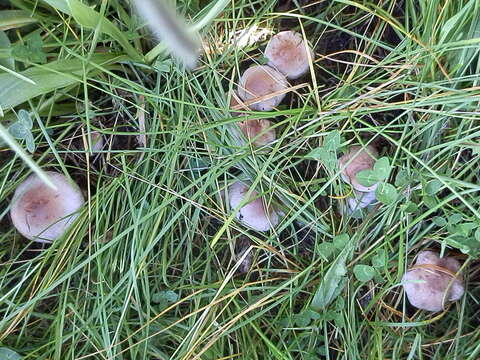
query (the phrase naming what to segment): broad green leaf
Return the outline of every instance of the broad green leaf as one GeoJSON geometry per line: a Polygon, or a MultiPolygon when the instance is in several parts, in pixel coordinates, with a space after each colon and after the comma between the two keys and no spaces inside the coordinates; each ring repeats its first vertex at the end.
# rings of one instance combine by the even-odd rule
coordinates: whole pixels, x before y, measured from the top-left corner
{"type": "Polygon", "coordinates": [[[25,138],[25,142],[27,150],[31,153],[34,153],[36,148],[33,136],[31,132],[28,132],[27,136],[25,138]]]}
{"type": "MultiPolygon", "coordinates": [[[[0,55],[3,51],[7,54],[9,53],[11,48],[11,44],[9,39],[5,32],[0,30],[0,55]]],[[[14,70],[14,60],[11,56],[7,55],[4,58],[0,56],[0,65],[1,66],[5,67],[11,70],[14,70]]]]}
{"type": "Polygon", "coordinates": [[[461,235],[466,236],[470,236],[471,232],[479,226],[475,223],[470,222],[468,223],[463,223],[459,224],[454,228],[456,229],[455,233],[461,235]]]}
{"type": "Polygon", "coordinates": [[[21,360],[22,358],[18,353],[10,349],[3,347],[1,347],[0,350],[0,359],[3,360],[21,360]]]}
{"type": "Polygon", "coordinates": [[[407,202],[401,206],[401,210],[407,213],[413,213],[417,211],[418,211],[418,205],[415,203],[411,201],[409,201],[407,202]]]}
{"type": "Polygon", "coordinates": [[[356,178],[357,180],[361,185],[370,187],[382,180],[382,179],[378,177],[376,173],[372,170],[368,169],[367,170],[363,170],[357,173],[356,178]]]}
{"type": "Polygon", "coordinates": [[[323,242],[318,245],[318,250],[320,255],[326,260],[335,252],[335,247],[332,243],[328,242],[323,242]]]}
{"type": "Polygon", "coordinates": [[[439,216],[435,216],[433,219],[433,223],[438,226],[441,227],[446,226],[447,224],[447,220],[446,222],[445,218],[439,216]]]}
{"type": "Polygon", "coordinates": [[[428,195],[432,196],[434,195],[442,188],[443,184],[438,180],[432,180],[428,182],[425,187],[425,193],[428,195]]]}
{"type": "Polygon", "coordinates": [[[153,302],[168,306],[169,304],[174,303],[179,300],[179,295],[173,291],[171,290],[164,290],[166,291],[161,291],[154,294],[153,293],[152,300],[153,302]]]}
{"type": "Polygon", "coordinates": [[[328,270],[322,280],[316,292],[311,304],[312,309],[319,312],[326,308],[340,293],[345,285],[346,280],[345,276],[347,272],[345,264],[348,252],[345,249],[328,270]]]}
{"type": "Polygon", "coordinates": [[[122,59],[121,57],[111,54],[96,54],[91,57],[90,61],[83,66],[83,61],[78,59],[56,61],[43,66],[33,67],[26,70],[19,74],[34,81],[35,85],[29,84],[16,76],[8,73],[0,74],[0,102],[0,106],[3,110],[7,110],[35,97],[49,92],[75,84],[81,81],[84,70],[91,71],[92,76],[99,71],[92,64],[105,66],[122,59]]]}
{"type": "Polygon", "coordinates": [[[373,171],[374,171],[377,177],[382,180],[387,179],[390,173],[391,169],[390,163],[388,158],[386,157],[382,157],[375,162],[373,171]]]}
{"type": "Polygon", "coordinates": [[[392,185],[388,183],[380,183],[375,192],[376,198],[382,203],[387,205],[393,203],[397,199],[398,195],[396,188],[392,185]]]}
{"type": "Polygon", "coordinates": [[[54,8],[66,14],[71,15],[70,8],[69,8],[67,0],[42,0],[47,3],[54,8]]]}
{"type": "Polygon", "coordinates": [[[90,7],[77,0],[44,0],[49,5],[66,14],[73,16],[76,22],[80,25],[92,29],[96,29],[98,25],[101,32],[109,35],[120,44],[131,58],[136,61],[142,61],[142,56],[137,51],[129,42],[127,36],[115,26],[112,22],[90,7]]]}
{"type": "Polygon", "coordinates": [[[374,277],[375,273],[375,269],[368,265],[359,264],[361,265],[355,265],[353,269],[353,272],[355,276],[359,281],[363,282],[367,282],[371,280],[374,277]]]}
{"type": "Polygon", "coordinates": [[[32,129],[33,125],[33,122],[31,118],[30,114],[27,110],[23,109],[19,110],[17,115],[18,119],[18,122],[22,123],[27,129],[32,129]]]}
{"type": "Polygon", "coordinates": [[[348,234],[344,233],[336,236],[333,239],[333,244],[337,249],[341,249],[345,248],[348,243],[350,238],[348,234]]]}
{"type": "Polygon", "coordinates": [[[378,249],[377,252],[377,254],[372,257],[372,263],[373,267],[378,268],[386,266],[387,262],[387,254],[385,250],[383,249],[378,249]]]}
{"type": "Polygon", "coordinates": [[[13,137],[17,139],[25,139],[28,135],[30,133],[30,129],[26,128],[22,123],[17,121],[9,126],[8,130],[13,137]]]}
{"type": "Polygon", "coordinates": [[[423,200],[426,206],[431,209],[436,208],[438,204],[438,202],[435,197],[427,195],[425,195],[424,197],[423,195],[423,200]]]}
{"type": "Polygon", "coordinates": [[[45,63],[47,60],[46,54],[43,50],[43,41],[38,31],[28,38],[25,44],[19,44],[15,45],[12,49],[12,56],[19,59],[24,60],[35,63],[45,63]]]}
{"type": "Polygon", "coordinates": [[[341,141],[340,133],[338,130],[334,130],[327,134],[324,139],[323,146],[326,150],[332,151],[336,151],[340,147],[341,141]]]}
{"type": "Polygon", "coordinates": [[[94,29],[99,25],[100,32],[108,34],[120,44],[131,58],[136,61],[142,61],[142,58],[134,47],[130,44],[127,36],[115,26],[112,22],[90,7],[77,0],[66,0],[71,14],[77,23],[87,28],[94,29]]]}
{"type": "Polygon", "coordinates": [[[454,214],[450,216],[449,215],[448,222],[450,225],[454,225],[457,224],[463,220],[463,216],[460,214],[454,214]]]}
{"type": "Polygon", "coordinates": [[[335,171],[338,162],[337,157],[335,152],[327,150],[323,147],[319,147],[319,148],[312,150],[307,156],[308,158],[312,158],[321,161],[326,168],[331,171],[335,171]]]}
{"type": "Polygon", "coordinates": [[[395,185],[399,187],[402,187],[408,184],[410,180],[409,176],[407,171],[402,169],[398,173],[395,180],[395,185]]]}
{"type": "Polygon", "coordinates": [[[38,21],[35,18],[31,17],[31,13],[27,11],[19,10],[0,10],[0,30],[5,30],[12,29],[24,26],[38,21]]]}

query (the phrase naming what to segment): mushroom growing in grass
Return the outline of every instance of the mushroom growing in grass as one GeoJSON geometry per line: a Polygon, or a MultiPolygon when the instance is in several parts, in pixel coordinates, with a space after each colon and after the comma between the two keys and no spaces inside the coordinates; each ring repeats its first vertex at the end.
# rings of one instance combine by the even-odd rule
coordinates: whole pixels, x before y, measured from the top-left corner
{"type": "Polygon", "coordinates": [[[366,192],[362,192],[354,190],[354,196],[347,199],[350,211],[354,211],[359,209],[363,209],[374,203],[377,199],[376,198],[375,191],[366,192]]]}
{"type": "Polygon", "coordinates": [[[257,120],[248,120],[239,122],[239,126],[241,130],[245,137],[252,141],[253,145],[260,147],[268,144],[272,142],[276,139],[275,129],[272,127],[272,123],[267,119],[261,119],[257,120]]]}
{"type": "Polygon", "coordinates": [[[435,312],[443,310],[445,303],[456,301],[462,297],[464,290],[463,279],[461,275],[457,274],[460,268],[459,262],[455,259],[450,257],[440,258],[439,255],[431,251],[422,251],[418,255],[415,265],[406,272],[402,279],[402,284],[409,300],[412,305],[420,309],[435,312]]]}
{"type": "Polygon", "coordinates": [[[285,76],[276,70],[266,65],[256,65],[247,69],[242,76],[238,88],[238,94],[241,99],[246,102],[249,108],[260,111],[271,111],[277,106],[278,106],[285,96],[285,90],[289,87],[285,76]]]}
{"type": "MultiPolygon", "coordinates": [[[[252,144],[259,147],[267,144],[272,142],[276,139],[276,135],[275,130],[272,126],[271,120],[266,119],[253,119],[239,122],[238,124],[244,136],[248,139],[254,139],[252,144]]],[[[231,97],[230,104],[230,108],[233,115],[238,117],[244,114],[236,111],[242,109],[248,109],[242,102],[238,97],[238,96],[235,92],[231,97]]]]}
{"type": "Polygon", "coordinates": [[[341,176],[343,180],[349,184],[356,190],[362,192],[369,192],[373,191],[377,188],[377,184],[373,184],[372,186],[365,186],[360,184],[357,179],[357,174],[361,171],[369,169],[373,169],[376,159],[374,158],[378,157],[378,151],[371,145],[369,145],[364,148],[361,146],[351,146],[347,152],[339,159],[339,164],[341,171],[341,176]]]}
{"type": "Polygon", "coordinates": [[[300,34],[294,31],[281,31],[271,38],[265,50],[265,57],[269,60],[268,65],[281,72],[289,79],[297,79],[306,73],[309,69],[309,54],[312,59],[313,57],[313,51],[305,41],[300,34]]]}
{"type": "Polygon", "coordinates": [[[78,216],[77,212],[84,203],[84,198],[79,187],[63,175],[57,172],[47,171],[46,174],[51,181],[56,186],[56,190],[49,187],[35,174],[28,177],[24,182],[19,185],[14,194],[12,201],[10,213],[13,224],[22,235],[31,240],[38,242],[49,243],[61,237],[78,216]]]}
{"type": "MultiPolygon", "coordinates": [[[[236,217],[243,223],[254,230],[263,232],[267,231],[278,224],[279,220],[279,217],[276,211],[272,208],[267,209],[261,197],[258,197],[258,192],[252,191],[249,200],[252,200],[238,210],[236,217]]],[[[228,192],[230,207],[233,209],[237,208],[244,198],[249,190],[248,186],[238,180],[229,187],[228,192]]]]}

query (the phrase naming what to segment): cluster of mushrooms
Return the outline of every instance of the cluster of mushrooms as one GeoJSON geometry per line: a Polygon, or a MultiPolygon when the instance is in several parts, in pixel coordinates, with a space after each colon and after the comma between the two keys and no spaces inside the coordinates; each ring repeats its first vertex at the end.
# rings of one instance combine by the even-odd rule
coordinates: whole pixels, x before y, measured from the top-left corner
{"type": "MultiPolygon", "coordinates": [[[[77,218],[85,201],[80,188],[63,174],[47,170],[46,175],[55,188],[48,187],[35,173],[28,177],[16,190],[12,200],[10,213],[13,224],[22,235],[28,239],[38,242],[50,243],[62,237],[77,218]]],[[[313,51],[298,33],[291,31],[283,31],[272,37],[264,51],[269,65],[255,65],[246,70],[242,76],[236,93],[232,98],[231,106],[233,111],[243,108],[249,110],[270,111],[280,104],[288,90],[288,80],[296,79],[308,72],[313,56],[313,51]]],[[[435,312],[444,309],[447,303],[460,299],[464,292],[463,278],[459,273],[460,265],[456,258],[442,257],[431,251],[419,252],[415,265],[406,272],[402,280],[402,285],[411,304],[417,308],[435,312]]],[[[246,183],[238,181],[229,186],[227,193],[230,207],[236,211],[235,217],[246,226],[256,231],[266,232],[276,226],[283,214],[265,203],[264,199],[246,183]]],[[[361,171],[373,168],[378,152],[372,145],[364,146],[351,146],[339,160],[341,178],[353,188],[354,197],[348,200],[352,210],[358,207],[363,208],[376,201],[375,196],[376,184],[368,187],[360,184],[357,179],[357,174],[361,171]]],[[[263,146],[275,140],[275,132],[269,120],[246,120],[240,123],[240,128],[246,138],[256,146],[263,146]]],[[[102,140],[95,133],[95,145],[102,140]]]]}
{"type": "MultiPolygon", "coordinates": [[[[312,50],[299,33],[292,31],[281,31],[271,38],[265,50],[264,55],[268,61],[267,65],[255,65],[250,67],[242,74],[236,91],[231,98],[230,107],[236,117],[242,115],[239,109],[262,111],[272,111],[281,103],[289,89],[288,80],[296,80],[308,72],[314,54],[312,50]]],[[[236,216],[243,224],[257,231],[267,232],[278,224],[281,213],[272,207],[267,205],[262,197],[243,182],[237,181],[228,188],[228,199],[232,209],[239,207],[242,201],[248,201],[246,205],[238,209],[236,216]],[[248,200],[244,199],[250,191],[248,200]]],[[[253,119],[239,122],[239,127],[245,137],[251,141],[252,145],[259,147],[273,142],[276,138],[275,130],[270,120],[264,119],[253,119]]]]}
{"type": "MultiPolygon", "coordinates": [[[[240,109],[263,111],[271,111],[280,104],[288,90],[288,80],[294,80],[304,75],[309,69],[315,54],[299,33],[292,31],[283,31],[272,37],[265,50],[265,56],[268,60],[268,65],[255,65],[247,69],[241,77],[237,90],[231,98],[230,106],[235,116],[242,116],[240,109]]],[[[420,309],[436,312],[442,310],[447,303],[460,299],[464,292],[463,279],[459,273],[460,265],[456,259],[449,257],[442,258],[431,250],[418,253],[416,264],[406,272],[402,279],[402,285],[411,304],[420,309]]],[[[361,146],[355,145],[350,147],[338,161],[342,180],[349,184],[353,190],[353,196],[347,199],[350,212],[367,207],[376,202],[375,191],[378,185],[364,186],[357,179],[357,174],[364,170],[373,169],[375,162],[379,155],[378,151],[373,145],[361,146]]],[[[265,203],[258,193],[242,182],[237,181],[228,188],[230,207],[237,210],[236,216],[244,225],[257,231],[266,232],[278,224],[281,213],[265,203]],[[239,209],[240,204],[246,200],[247,204],[239,209]],[[250,193],[248,200],[244,198],[250,193]]],[[[270,121],[265,119],[257,120],[240,121],[239,127],[245,137],[251,141],[252,145],[259,147],[275,141],[275,132],[270,121]]]]}

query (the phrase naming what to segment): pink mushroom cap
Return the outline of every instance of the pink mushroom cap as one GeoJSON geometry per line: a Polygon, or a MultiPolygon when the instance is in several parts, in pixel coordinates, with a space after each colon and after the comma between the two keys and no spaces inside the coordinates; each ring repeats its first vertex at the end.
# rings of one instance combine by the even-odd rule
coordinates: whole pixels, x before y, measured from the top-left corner
{"type": "Polygon", "coordinates": [[[14,194],[11,207],[10,213],[13,224],[22,235],[31,240],[38,242],[49,243],[61,237],[78,216],[78,211],[84,203],[84,199],[81,190],[65,176],[57,172],[47,171],[46,174],[57,189],[54,190],[49,187],[35,174],[28,177],[24,182],[19,185],[14,194]]]}
{"type": "Polygon", "coordinates": [[[449,257],[440,258],[439,255],[431,251],[422,251],[418,255],[415,265],[405,273],[402,279],[402,284],[409,300],[412,305],[420,309],[435,312],[443,310],[445,303],[459,300],[463,296],[464,292],[463,277],[457,273],[460,268],[460,264],[456,259],[449,257]]]}

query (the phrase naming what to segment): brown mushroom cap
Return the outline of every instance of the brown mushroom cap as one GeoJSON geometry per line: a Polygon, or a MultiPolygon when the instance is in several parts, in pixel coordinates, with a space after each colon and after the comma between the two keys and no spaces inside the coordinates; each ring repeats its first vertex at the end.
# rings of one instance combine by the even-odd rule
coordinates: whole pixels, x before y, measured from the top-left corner
{"type": "MultiPolygon", "coordinates": [[[[250,198],[255,200],[251,201],[244,206],[237,212],[236,217],[247,226],[255,230],[264,232],[277,225],[279,220],[278,215],[274,209],[270,208],[266,211],[262,198],[258,197],[258,192],[253,191],[250,198]]],[[[242,201],[249,190],[248,186],[238,180],[230,186],[228,190],[230,205],[232,209],[236,208],[242,201]]]]}
{"type": "Polygon", "coordinates": [[[34,174],[28,177],[23,183],[19,185],[14,194],[10,212],[13,224],[22,235],[31,240],[48,243],[53,241],[62,236],[63,234],[78,216],[76,212],[80,209],[84,202],[84,198],[80,189],[62,174],[50,171],[45,173],[48,177],[58,189],[54,190],[44,184],[40,178],[34,174]]]}
{"type": "Polygon", "coordinates": [[[268,144],[272,142],[276,139],[276,134],[271,122],[267,119],[261,119],[259,120],[248,120],[239,122],[239,126],[242,132],[246,138],[250,139],[254,139],[252,144],[259,147],[268,144]]]}
{"type": "Polygon", "coordinates": [[[288,84],[284,75],[268,66],[262,65],[256,65],[247,69],[242,75],[238,89],[238,94],[241,99],[246,102],[254,99],[266,97],[265,99],[257,101],[248,105],[252,110],[264,111],[271,111],[277,106],[278,106],[285,96],[285,92],[271,97],[268,96],[272,94],[287,89],[288,84]]]}
{"type": "Polygon", "coordinates": [[[464,292],[463,279],[461,275],[456,275],[461,266],[456,259],[450,257],[440,258],[439,255],[431,251],[424,251],[419,253],[414,267],[407,271],[402,278],[402,284],[409,300],[412,305],[420,309],[434,312],[443,310],[444,303],[459,300],[462,296],[464,292]]]}
{"type": "Polygon", "coordinates": [[[309,69],[309,64],[308,51],[313,59],[313,51],[305,42],[301,35],[294,31],[281,31],[271,38],[265,50],[265,57],[269,60],[268,65],[283,73],[288,79],[297,79],[306,73],[309,69]]]}
{"type": "Polygon", "coordinates": [[[365,149],[360,146],[351,146],[347,152],[339,159],[339,165],[342,170],[341,172],[341,176],[343,180],[351,185],[356,191],[367,192],[373,191],[377,188],[377,184],[370,186],[362,186],[357,180],[356,175],[361,171],[369,169],[373,169],[376,159],[374,158],[378,157],[378,152],[372,145],[368,145],[365,149]]]}

